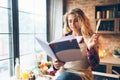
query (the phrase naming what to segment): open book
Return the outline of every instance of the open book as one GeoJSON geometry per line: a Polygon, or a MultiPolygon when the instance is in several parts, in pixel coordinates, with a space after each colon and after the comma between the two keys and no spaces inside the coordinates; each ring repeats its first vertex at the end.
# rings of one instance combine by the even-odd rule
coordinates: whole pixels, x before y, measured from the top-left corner
{"type": "Polygon", "coordinates": [[[65,36],[67,37],[63,37],[59,39],[53,41],[49,43],[41,40],[40,38],[36,37],[36,39],[39,43],[40,45],[49,57],[58,59],[59,61],[66,62],[79,60],[83,57],[82,56],[79,45],[78,44],[79,40],[80,42],[82,38],[82,36],[77,37],[71,36],[65,36]]]}

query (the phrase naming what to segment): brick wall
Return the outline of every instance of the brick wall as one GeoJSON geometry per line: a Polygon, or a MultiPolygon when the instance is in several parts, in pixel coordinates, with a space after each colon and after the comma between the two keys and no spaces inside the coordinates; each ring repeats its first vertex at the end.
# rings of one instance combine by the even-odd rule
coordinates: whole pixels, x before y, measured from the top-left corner
{"type": "MultiPolygon", "coordinates": [[[[76,8],[77,7],[82,9],[88,17],[90,19],[91,25],[93,30],[95,30],[95,25],[96,27],[95,20],[95,5],[100,5],[107,4],[116,3],[120,2],[120,0],[65,0],[64,2],[64,6],[65,10],[63,11],[68,11],[73,8],[76,8]]],[[[113,53],[115,49],[118,49],[120,53],[120,34],[116,35],[108,34],[101,34],[100,38],[99,39],[99,48],[104,51],[104,53],[110,54],[113,53]]]]}

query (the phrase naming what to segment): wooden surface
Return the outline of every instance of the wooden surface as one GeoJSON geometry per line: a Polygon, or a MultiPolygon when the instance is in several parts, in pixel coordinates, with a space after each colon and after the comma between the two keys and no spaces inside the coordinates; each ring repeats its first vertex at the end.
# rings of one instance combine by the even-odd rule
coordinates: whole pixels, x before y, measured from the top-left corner
{"type": "Polygon", "coordinates": [[[111,74],[98,72],[93,71],[92,73],[95,75],[100,75],[101,76],[114,78],[119,79],[120,75],[111,74]]]}
{"type": "Polygon", "coordinates": [[[109,64],[116,65],[120,66],[120,58],[116,58],[111,55],[110,56],[106,56],[106,57],[100,59],[100,63],[103,64],[109,64]]]}
{"type": "Polygon", "coordinates": [[[120,58],[115,58],[115,57],[111,55],[100,59],[100,64],[105,65],[106,65],[106,72],[112,74],[112,66],[115,66],[120,67],[120,58]]]}
{"type": "Polygon", "coordinates": [[[35,79],[38,80],[55,80],[54,77],[55,76],[46,75],[42,75],[44,76],[39,76],[35,79]]]}

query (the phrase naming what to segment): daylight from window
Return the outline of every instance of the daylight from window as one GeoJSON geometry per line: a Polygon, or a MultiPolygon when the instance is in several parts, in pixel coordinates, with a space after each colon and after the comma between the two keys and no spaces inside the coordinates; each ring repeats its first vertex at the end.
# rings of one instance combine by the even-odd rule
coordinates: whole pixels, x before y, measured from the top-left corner
{"type": "Polygon", "coordinates": [[[0,16],[1,14],[0,23],[0,80],[7,80],[9,79],[3,76],[5,75],[8,77],[14,76],[14,57],[16,57],[16,55],[19,55],[20,59],[20,62],[21,68],[27,70],[32,68],[34,63],[40,58],[38,58],[40,54],[43,54],[43,61],[47,60],[47,57],[45,53],[40,46],[36,40],[35,37],[39,37],[44,40],[47,40],[46,16],[46,0],[18,0],[18,15],[16,19],[18,19],[18,22],[15,23],[19,26],[14,27],[13,23],[14,17],[13,19],[14,14],[12,14],[13,9],[16,7],[12,1],[13,0],[0,0],[0,16]],[[19,45],[18,53],[16,53],[14,52],[16,48],[14,46],[15,44],[13,43],[18,41],[17,40],[14,36],[17,36],[19,40],[18,46],[19,45]],[[17,29],[19,31],[18,35],[13,31],[17,29]],[[12,9],[11,5],[15,6],[12,9]]]}

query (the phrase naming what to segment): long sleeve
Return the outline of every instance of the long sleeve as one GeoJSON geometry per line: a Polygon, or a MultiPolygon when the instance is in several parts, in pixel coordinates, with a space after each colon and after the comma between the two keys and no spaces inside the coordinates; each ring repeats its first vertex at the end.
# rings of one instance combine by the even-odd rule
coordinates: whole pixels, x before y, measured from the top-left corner
{"type": "Polygon", "coordinates": [[[98,66],[100,61],[99,56],[97,51],[93,48],[94,49],[89,49],[91,50],[87,49],[87,55],[88,61],[92,68],[94,68],[98,66]]]}

